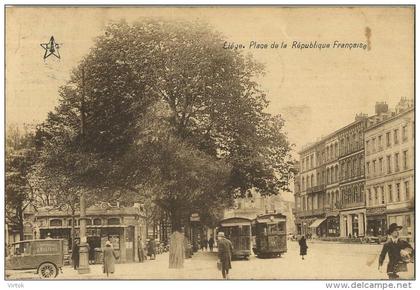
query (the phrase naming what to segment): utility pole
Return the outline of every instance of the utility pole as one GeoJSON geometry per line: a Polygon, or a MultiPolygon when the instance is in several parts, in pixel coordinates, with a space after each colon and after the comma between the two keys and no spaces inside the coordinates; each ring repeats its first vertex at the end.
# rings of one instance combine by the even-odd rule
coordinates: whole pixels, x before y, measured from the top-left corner
{"type": "MultiPolygon", "coordinates": [[[[79,258],[79,263],[78,274],[85,274],[90,272],[88,257],[88,252],[86,232],[86,212],[85,193],[83,188],[80,197],[80,235],[79,258]]],[[[83,144],[85,137],[85,76],[84,67],[82,67],[82,85],[81,108],[81,138],[83,144]]]]}

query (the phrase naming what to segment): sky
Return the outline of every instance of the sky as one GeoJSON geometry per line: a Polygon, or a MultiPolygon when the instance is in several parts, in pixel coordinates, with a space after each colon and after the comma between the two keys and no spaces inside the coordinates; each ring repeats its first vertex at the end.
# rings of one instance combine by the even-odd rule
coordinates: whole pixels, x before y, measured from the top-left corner
{"type": "Polygon", "coordinates": [[[414,98],[414,69],[413,8],[359,7],[355,8],[301,7],[208,7],[192,8],[182,7],[66,8],[42,8],[38,7],[26,8],[6,8],[6,123],[41,123],[58,102],[57,89],[69,79],[71,71],[90,50],[96,37],[102,33],[105,25],[125,19],[128,23],[146,18],[180,19],[207,22],[224,35],[226,41],[243,44],[247,47],[241,50],[243,54],[250,54],[259,62],[265,64],[266,74],[259,80],[270,102],[268,112],[275,114],[281,114],[286,121],[285,129],[291,142],[296,144],[296,149],[353,121],[356,113],[374,114],[375,101],[385,101],[393,108],[401,97],[414,98]],[[290,48],[293,41],[303,42],[332,43],[336,40],[342,42],[370,43],[370,49],[307,49],[303,50],[290,48]],[[40,44],[47,42],[52,35],[60,45],[61,60],[51,56],[43,60],[44,51],[40,44]],[[269,44],[286,42],[290,47],[283,49],[249,49],[248,44],[252,41],[269,44]]]}

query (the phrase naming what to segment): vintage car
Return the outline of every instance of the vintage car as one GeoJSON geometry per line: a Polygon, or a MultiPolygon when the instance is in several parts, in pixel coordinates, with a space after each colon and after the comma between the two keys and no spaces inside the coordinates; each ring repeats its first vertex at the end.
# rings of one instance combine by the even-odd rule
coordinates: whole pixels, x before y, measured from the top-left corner
{"type": "Polygon", "coordinates": [[[386,242],[387,238],[387,236],[375,236],[369,235],[365,237],[365,242],[368,243],[376,243],[378,244],[386,242]]]}
{"type": "Polygon", "coordinates": [[[11,244],[10,254],[6,259],[6,270],[21,270],[36,269],[36,273],[43,279],[51,279],[56,277],[64,263],[64,244],[62,239],[46,239],[42,240],[27,240],[18,242],[11,244]]]}

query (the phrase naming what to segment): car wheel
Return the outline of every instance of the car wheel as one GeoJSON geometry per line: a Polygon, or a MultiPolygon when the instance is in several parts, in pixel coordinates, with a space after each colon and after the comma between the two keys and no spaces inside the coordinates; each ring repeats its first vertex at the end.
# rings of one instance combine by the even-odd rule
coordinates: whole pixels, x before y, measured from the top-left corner
{"type": "Polygon", "coordinates": [[[58,275],[58,271],[56,266],[52,263],[48,262],[41,264],[39,268],[38,269],[39,276],[43,279],[50,279],[54,278],[58,275]]]}

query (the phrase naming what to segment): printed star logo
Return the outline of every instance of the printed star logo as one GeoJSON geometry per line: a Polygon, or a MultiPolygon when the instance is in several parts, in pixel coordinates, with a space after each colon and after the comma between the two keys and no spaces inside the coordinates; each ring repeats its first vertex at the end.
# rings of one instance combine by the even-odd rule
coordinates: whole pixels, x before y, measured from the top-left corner
{"type": "Polygon", "coordinates": [[[44,60],[50,56],[53,55],[59,59],[60,59],[60,54],[59,52],[60,44],[56,43],[53,36],[52,35],[48,43],[44,43],[40,44],[43,49],[44,47],[45,51],[44,56],[44,60]]]}

